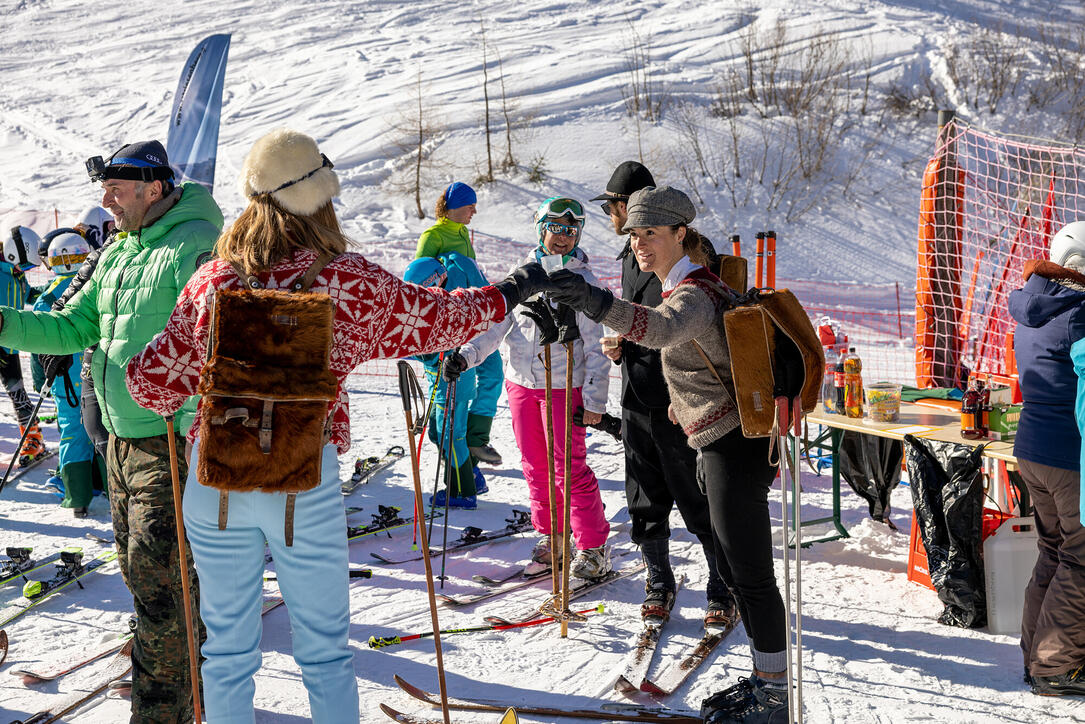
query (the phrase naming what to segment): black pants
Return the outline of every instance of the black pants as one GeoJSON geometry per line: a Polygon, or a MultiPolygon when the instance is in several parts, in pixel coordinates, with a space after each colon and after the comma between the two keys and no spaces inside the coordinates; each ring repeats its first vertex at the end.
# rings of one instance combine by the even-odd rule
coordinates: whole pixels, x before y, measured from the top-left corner
{"type": "Polygon", "coordinates": [[[669,538],[669,514],[676,504],[688,530],[704,544],[712,544],[711,523],[704,493],[699,488],[696,477],[696,451],[691,448],[681,427],[670,422],[664,409],[653,410],[647,413],[622,409],[622,428],[626,465],[626,498],[632,525],[631,538],[638,545],[647,540],[669,538]]]}
{"type": "Polygon", "coordinates": [[[34,406],[31,402],[25,389],[20,360],[18,352],[8,352],[0,351],[0,376],[11,400],[20,426],[26,427],[31,421],[34,406]]]}
{"type": "MultiPolygon", "coordinates": [[[[769,438],[748,439],[737,429],[699,450],[697,465],[698,478],[706,488],[713,532],[717,547],[717,564],[721,576],[735,594],[744,626],[754,651],[755,666],[758,666],[758,654],[775,654],[785,650],[787,633],[784,606],[775,578],[773,566],[773,547],[768,502],[768,495],[776,469],[768,464],[769,438]]],[[[780,668],[761,669],[767,671],[784,670],[780,668]]]]}

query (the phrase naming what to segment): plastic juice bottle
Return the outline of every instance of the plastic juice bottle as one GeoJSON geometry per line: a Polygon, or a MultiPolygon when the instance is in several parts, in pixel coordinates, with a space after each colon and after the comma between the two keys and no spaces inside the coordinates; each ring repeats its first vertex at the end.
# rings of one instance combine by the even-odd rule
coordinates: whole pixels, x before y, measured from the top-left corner
{"type": "Polygon", "coordinates": [[[843,364],[845,376],[844,384],[845,388],[845,412],[849,418],[863,418],[863,389],[861,373],[862,363],[853,346],[843,360],[843,364]]]}
{"type": "Polygon", "coordinates": [[[977,387],[977,381],[973,380],[969,384],[962,398],[961,411],[961,437],[968,439],[979,439],[984,436],[979,427],[982,415],[980,399],[980,393],[977,387]]]}
{"type": "Polygon", "coordinates": [[[824,411],[830,413],[836,413],[835,370],[837,359],[836,350],[831,346],[826,348],[826,360],[824,377],[821,389],[821,397],[824,411]]]}
{"type": "Polygon", "coordinates": [[[989,434],[989,413],[991,409],[990,398],[990,391],[983,380],[978,380],[977,385],[979,396],[979,400],[977,414],[977,427],[981,433],[981,438],[986,439],[989,434]]]}

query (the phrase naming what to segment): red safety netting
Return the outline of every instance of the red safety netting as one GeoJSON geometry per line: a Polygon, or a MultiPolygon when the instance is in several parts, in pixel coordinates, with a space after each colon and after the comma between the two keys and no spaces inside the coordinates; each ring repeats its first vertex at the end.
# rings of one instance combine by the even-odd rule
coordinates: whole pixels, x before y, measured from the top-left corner
{"type": "Polygon", "coordinates": [[[917,267],[916,374],[921,386],[959,383],[971,371],[1008,374],[1006,352],[1014,323],[1007,310],[1007,296],[1022,285],[1021,272],[1026,259],[1046,258],[1051,235],[1066,223],[1085,218],[1085,149],[1000,137],[953,120],[944,130],[936,154],[928,165],[924,181],[919,230],[919,255],[917,267]]]}

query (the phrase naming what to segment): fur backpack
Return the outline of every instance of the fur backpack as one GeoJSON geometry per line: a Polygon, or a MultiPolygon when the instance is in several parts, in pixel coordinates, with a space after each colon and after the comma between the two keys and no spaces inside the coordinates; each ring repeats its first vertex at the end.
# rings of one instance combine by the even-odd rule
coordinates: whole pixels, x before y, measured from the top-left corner
{"type": "Polygon", "coordinates": [[[295,494],[319,486],[323,448],[328,439],[329,407],[336,397],[339,382],[329,368],[333,334],[334,305],[329,295],[308,291],[318,273],[333,257],[321,256],[289,290],[265,289],[258,279],[233,266],[245,284],[245,290],[216,290],[211,306],[207,356],[197,391],[202,397],[197,478],[201,484],[220,490],[218,529],[226,528],[229,491],[257,491],[286,494],[285,545],[292,545],[295,494]]]}

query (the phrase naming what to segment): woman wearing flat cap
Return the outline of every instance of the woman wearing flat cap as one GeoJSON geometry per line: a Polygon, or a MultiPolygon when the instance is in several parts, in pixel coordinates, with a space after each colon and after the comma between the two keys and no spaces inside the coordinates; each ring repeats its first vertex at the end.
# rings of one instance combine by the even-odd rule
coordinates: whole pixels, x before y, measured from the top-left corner
{"type": "Polygon", "coordinates": [[[768,493],[776,469],[768,463],[769,438],[744,438],[733,394],[728,346],[719,317],[730,291],[714,274],[689,259],[695,234],[689,226],[697,212],[686,194],[672,187],[648,187],[633,193],[628,200],[628,218],[622,230],[630,233],[632,250],[641,271],[654,273],[662,283],[663,302],[653,309],[614,298],[609,290],[587,284],[581,277],[560,269],[549,276],[557,288],[550,297],[581,311],[639,345],[661,350],[663,371],[671,396],[670,416],[684,429],[691,447],[696,448],[698,481],[707,492],[719,573],[735,594],[751,647],[754,674],[705,700],[701,712],[706,722],[768,722],[787,715],[786,657],[786,625],[784,607],[774,576],[768,493]],[[707,366],[702,351],[714,369],[707,366]]]}
{"type": "MultiPolygon", "coordinates": [[[[216,243],[216,258],[200,267],[184,288],[164,330],[127,366],[127,384],[134,399],[142,406],[167,417],[197,392],[208,346],[212,301],[220,290],[241,290],[247,285],[238,272],[268,289],[287,289],[319,268],[309,290],[332,297],[334,312],[329,370],[337,381],[334,400],[329,406],[319,486],[296,494],[291,545],[284,529],[287,494],[256,490],[229,493],[229,515],[224,528],[219,527],[219,491],[198,481],[202,400],[189,436],[193,458],[184,495],[184,520],[202,590],[200,612],[208,630],[202,669],[208,722],[236,724],[253,722],[254,675],[260,666],[261,604],[265,541],[274,558],[281,592],[290,615],[294,654],[308,692],[311,719],[318,724],[359,722],[358,695],[349,641],[348,558],[345,515],[336,456],[351,448],[348,396],[341,383],[356,366],[370,359],[400,357],[455,348],[500,321],[522,299],[550,287],[540,264],[526,264],[497,285],[446,292],[405,283],[358,253],[349,252],[331,201],[339,192],[339,179],[312,137],[281,128],[257,140],[245,161],[240,182],[250,204],[216,243]]],[[[269,469],[267,487],[273,488],[281,471],[269,469]]]]}

